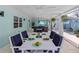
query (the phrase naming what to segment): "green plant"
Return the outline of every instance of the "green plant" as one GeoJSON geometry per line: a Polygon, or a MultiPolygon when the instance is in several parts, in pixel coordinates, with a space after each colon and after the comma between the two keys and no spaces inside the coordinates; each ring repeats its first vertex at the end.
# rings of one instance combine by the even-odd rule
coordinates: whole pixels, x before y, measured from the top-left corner
{"type": "Polygon", "coordinates": [[[55,22],[56,18],[54,17],[52,17],[51,20],[53,22],[55,22]]]}
{"type": "Polygon", "coordinates": [[[62,17],[61,15],[61,18],[63,22],[67,20],[67,15],[63,15],[62,17]]]}
{"type": "Polygon", "coordinates": [[[75,33],[73,34],[78,34],[79,32],[79,30],[77,30],[73,32],[75,33]]]}
{"type": "Polygon", "coordinates": [[[79,37],[79,30],[77,30],[73,32],[75,33],[73,34],[76,34],[77,37],[79,37]]]}
{"type": "Polygon", "coordinates": [[[79,37],[79,33],[75,35],[77,36],[78,37],[79,37]]]}
{"type": "Polygon", "coordinates": [[[32,44],[35,46],[40,46],[42,43],[38,41],[32,44]]]}

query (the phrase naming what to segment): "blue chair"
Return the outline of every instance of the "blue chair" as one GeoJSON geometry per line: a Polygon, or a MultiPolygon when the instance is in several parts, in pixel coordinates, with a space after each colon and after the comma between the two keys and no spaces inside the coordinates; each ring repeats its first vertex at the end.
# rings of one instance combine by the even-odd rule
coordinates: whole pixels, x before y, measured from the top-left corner
{"type": "Polygon", "coordinates": [[[59,53],[61,44],[62,44],[62,41],[63,37],[56,33],[55,32],[54,37],[52,41],[54,44],[58,49],[53,52],[58,53],[59,53]]]}
{"type": "Polygon", "coordinates": [[[55,46],[61,46],[62,40],[62,36],[58,35],[60,34],[55,33],[54,36],[53,40],[51,41],[53,42],[55,46]]]}
{"type": "Polygon", "coordinates": [[[21,31],[22,38],[24,41],[27,40],[28,36],[27,31],[23,31],[22,33],[21,31]]]}
{"type": "Polygon", "coordinates": [[[53,52],[55,53],[59,53],[60,49],[59,47],[58,49],[53,52]]]}
{"type": "Polygon", "coordinates": [[[23,51],[19,50],[19,47],[23,44],[20,34],[16,34],[18,35],[12,36],[10,38],[10,42],[13,54],[14,53],[21,53],[23,51]]]}

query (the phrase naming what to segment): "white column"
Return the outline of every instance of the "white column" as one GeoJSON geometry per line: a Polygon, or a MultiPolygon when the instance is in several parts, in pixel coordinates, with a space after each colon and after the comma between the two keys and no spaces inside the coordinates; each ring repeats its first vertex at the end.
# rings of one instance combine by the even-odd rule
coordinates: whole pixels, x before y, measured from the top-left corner
{"type": "Polygon", "coordinates": [[[55,30],[61,35],[63,35],[63,24],[61,18],[62,17],[57,17],[56,19],[56,23],[55,30]]]}

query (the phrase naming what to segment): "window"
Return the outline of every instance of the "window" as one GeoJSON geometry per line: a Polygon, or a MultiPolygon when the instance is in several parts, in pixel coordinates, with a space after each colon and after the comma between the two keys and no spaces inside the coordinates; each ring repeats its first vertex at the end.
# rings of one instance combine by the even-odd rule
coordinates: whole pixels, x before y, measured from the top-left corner
{"type": "Polygon", "coordinates": [[[19,27],[22,27],[22,18],[19,18],[19,27]]]}
{"type": "Polygon", "coordinates": [[[17,16],[14,16],[14,28],[22,27],[22,18],[18,18],[17,16]]]}
{"type": "Polygon", "coordinates": [[[77,17],[75,17],[71,15],[67,15],[67,18],[65,20],[63,17],[64,22],[63,20],[63,26],[64,32],[66,32],[70,34],[70,35],[74,35],[79,38],[79,18],[77,17]]]}
{"type": "Polygon", "coordinates": [[[18,17],[16,16],[14,16],[14,28],[18,28],[18,17]]]}

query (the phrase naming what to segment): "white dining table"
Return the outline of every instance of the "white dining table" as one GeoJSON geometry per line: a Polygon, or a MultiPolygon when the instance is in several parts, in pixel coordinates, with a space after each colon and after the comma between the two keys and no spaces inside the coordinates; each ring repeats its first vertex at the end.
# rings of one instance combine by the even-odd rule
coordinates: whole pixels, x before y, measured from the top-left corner
{"type": "Polygon", "coordinates": [[[19,49],[22,50],[23,54],[26,50],[52,50],[54,52],[55,49],[56,51],[58,47],[57,47],[53,44],[52,39],[47,40],[43,40],[43,39],[45,36],[46,35],[42,35],[42,38],[34,38],[34,40],[26,40],[19,49]],[[38,41],[42,43],[41,44],[40,46],[33,46],[33,43],[38,41]]]}

